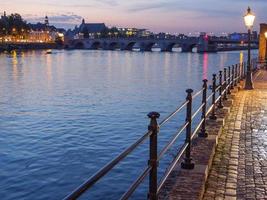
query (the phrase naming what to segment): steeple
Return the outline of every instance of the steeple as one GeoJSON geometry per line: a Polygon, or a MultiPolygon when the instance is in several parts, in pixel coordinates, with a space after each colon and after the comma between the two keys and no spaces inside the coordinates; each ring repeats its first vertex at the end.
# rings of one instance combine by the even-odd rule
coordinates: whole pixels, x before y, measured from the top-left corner
{"type": "Polygon", "coordinates": [[[82,24],[85,24],[85,19],[83,18],[82,20],[82,24]]]}
{"type": "Polygon", "coordinates": [[[49,21],[47,16],[45,16],[45,25],[48,26],[49,26],[49,21]]]}
{"type": "Polygon", "coordinates": [[[6,11],[4,11],[4,17],[6,17],[6,11]]]}

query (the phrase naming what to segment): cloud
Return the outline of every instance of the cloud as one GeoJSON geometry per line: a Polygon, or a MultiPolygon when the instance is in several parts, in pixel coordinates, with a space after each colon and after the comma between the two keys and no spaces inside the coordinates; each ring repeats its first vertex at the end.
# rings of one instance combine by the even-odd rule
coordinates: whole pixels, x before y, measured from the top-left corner
{"type": "Polygon", "coordinates": [[[43,2],[29,1],[27,2],[32,5],[34,4],[39,5],[41,5],[55,7],[55,6],[58,7],[58,6],[63,7],[68,7],[66,8],[73,7],[79,8],[90,7],[108,6],[115,6],[119,5],[118,1],[116,0],[91,0],[90,3],[78,3],[79,1],[76,1],[77,3],[73,3],[59,2],[56,3],[52,1],[43,2]]]}
{"type": "MultiPolygon", "coordinates": [[[[54,14],[49,13],[49,21],[51,24],[56,23],[74,24],[75,23],[81,22],[81,21],[83,17],[75,14],[74,13],[66,12],[68,13],[58,14],[52,13],[54,14]]],[[[35,15],[27,15],[29,16],[25,16],[25,18],[27,21],[34,22],[42,22],[44,21],[44,17],[40,17],[35,15]]]]}
{"type": "Polygon", "coordinates": [[[128,7],[128,11],[133,12],[139,12],[148,10],[157,9],[163,9],[170,6],[168,5],[170,4],[164,3],[150,3],[148,4],[140,4],[133,6],[129,8],[128,7]]]}
{"type": "MultiPolygon", "coordinates": [[[[203,1],[203,5],[194,5],[194,0],[187,0],[187,2],[176,1],[160,2],[143,3],[139,4],[132,5],[128,10],[130,12],[136,12],[153,11],[161,13],[164,12],[164,13],[168,12],[174,12],[178,14],[181,13],[188,13],[187,17],[191,18],[196,16],[199,17],[203,17],[207,16],[214,17],[230,17],[237,16],[239,13],[235,11],[237,10],[227,9],[223,8],[225,7],[215,9],[213,6],[205,6],[205,1],[204,3],[203,1]],[[193,12],[193,15],[189,15],[192,14],[193,12]]],[[[208,0],[206,2],[207,3],[210,1],[208,0]]]]}

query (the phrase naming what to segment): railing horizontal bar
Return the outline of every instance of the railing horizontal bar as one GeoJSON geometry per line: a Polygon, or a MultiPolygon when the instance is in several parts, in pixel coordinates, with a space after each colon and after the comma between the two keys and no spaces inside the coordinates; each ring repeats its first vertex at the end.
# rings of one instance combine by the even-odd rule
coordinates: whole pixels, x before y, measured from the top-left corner
{"type": "Polygon", "coordinates": [[[223,90],[221,95],[224,95],[225,91],[226,92],[228,91],[225,89],[223,90]]]}
{"type": "Polygon", "coordinates": [[[193,99],[195,98],[203,92],[203,88],[200,90],[192,96],[192,100],[193,99]]]}
{"type": "Polygon", "coordinates": [[[63,199],[66,200],[74,200],[76,199],[84,193],[82,192],[84,192],[92,186],[101,178],[106,174],[117,164],[129,154],[137,147],[144,142],[144,140],[148,138],[151,134],[153,132],[149,131],[146,133],[141,137],[134,143],[128,148],[125,150],[123,152],[97,172],[82,184],[69,195],[63,199]]]}
{"type": "Polygon", "coordinates": [[[206,117],[209,115],[212,110],[214,106],[213,104],[212,104],[209,109],[208,109],[206,113],[206,117]]]}
{"type": "Polygon", "coordinates": [[[192,116],[192,121],[196,116],[202,109],[205,104],[203,102],[200,106],[195,112],[192,116]]]}
{"type": "Polygon", "coordinates": [[[158,162],[163,156],[169,149],[180,135],[184,130],[187,126],[188,124],[188,122],[186,122],[177,132],[174,137],[170,140],[168,144],[166,145],[165,146],[161,151],[158,156],[158,162]]]}
{"type": "Polygon", "coordinates": [[[186,101],[181,105],[173,112],[163,120],[159,123],[159,127],[163,126],[166,122],[170,119],[177,113],[181,110],[187,105],[188,101],[186,101]]]}
{"type": "Polygon", "coordinates": [[[215,90],[216,93],[221,87],[220,85],[218,86],[217,87],[215,90]]]}
{"type": "Polygon", "coordinates": [[[220,99],[221,97],[222,99],[222,96],[218,96],[216,100],[215,99],[215,104],[217,104],[220,99]]]}
{"type": "Polygon", "coordinates": [[[123,195],[120,199],[121,200],[125,200],[129,199],[129,198],[140,184],[141,184],[146,177],[150,171],[151,170],[151,166],[148,166],[138,178],[131,186],[123,195]]]}
{"type": "Polygon", "coordinates": [[[213,94],[212,92],[209,97],[208,95],[208,98],[206,100],[207,102],[212,98],[213,94]]]}
{"type": "Polygon", "coordinates": [[[193,139],[196,133],[197,133],[201,126],[204,121],[204,119],[201,119],[200,123],[199,123],[192,134],[191,139],[193,139]]]}
{"type": "Polygon", "coordinates": [[[188,143],[184,143],[182,147],[169,167],[160,181],[157,191],[157,195],[159,193],[163,186],[170,174],[173,170],[177,163],[178,162],[185,151],[188,145],[188,143]]]}

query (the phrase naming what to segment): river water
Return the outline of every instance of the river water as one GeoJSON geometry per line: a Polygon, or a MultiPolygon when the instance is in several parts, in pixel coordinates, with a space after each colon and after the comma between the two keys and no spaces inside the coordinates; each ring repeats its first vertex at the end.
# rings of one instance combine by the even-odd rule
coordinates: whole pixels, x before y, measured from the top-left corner
{"type": "MultiPolygon", "coordinates": [[[[53,50],[53,54],[48,54],[44,51],[13,52],[9,54],[0,54],[0,197],[4,200],[54,200],[61,199],[69,193],[133,142],[146,131],[149,121],[146,116],[149,111],[159,111],[162,119],[177,107],[185,98],[185,89],[192,88],[196,91],[201,87],[201,79],[206,78],[211,79],[211,75],[226,66],[237,63],[246,58],[246,53],[237,51],[204,54],[190,53],[132,52],[121,51],[53,50]]],[[[88,192],[80,199],[118,199],[147,164],[148,144],[146,142],[128,158],[88,192]]],[[[180,123],[184,122],[184,116],[180,115],[161,131],[159,138],[160,148],[171,137],[180,123]]],[[[176,147],[166,154],[166,159],[160,163],[160,174],[172,158],[183,138],[179,138],[176,147]]],[[[135,193],[132,199],[146,199],[147,181],[135,193]]],[[[258,51],[252,51],[255,56],[258,51]]]]}

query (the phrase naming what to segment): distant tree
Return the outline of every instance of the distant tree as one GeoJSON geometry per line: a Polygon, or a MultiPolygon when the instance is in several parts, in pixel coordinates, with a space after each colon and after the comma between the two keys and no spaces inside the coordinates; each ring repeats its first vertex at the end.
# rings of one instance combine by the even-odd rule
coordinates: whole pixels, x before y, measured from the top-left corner
{"type": "Polygon", "coordinates": [[[0,19],[0,34],[2,35],[6,35],[10,34],[14,35],[23,34],[25,33],[30,29],[29,26],[26,21],[22,19],[21,15],[20,15],[16,13],[8,16],[2,16],[0,19]]]}
{"type": "Polygon", "coordinates": [[[110,27],[110,32],[113,33],[118,32],[118,28],[116,27],[112,27],[111,29],[110,27]]]}

